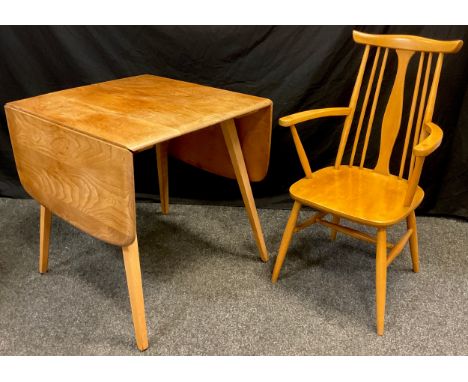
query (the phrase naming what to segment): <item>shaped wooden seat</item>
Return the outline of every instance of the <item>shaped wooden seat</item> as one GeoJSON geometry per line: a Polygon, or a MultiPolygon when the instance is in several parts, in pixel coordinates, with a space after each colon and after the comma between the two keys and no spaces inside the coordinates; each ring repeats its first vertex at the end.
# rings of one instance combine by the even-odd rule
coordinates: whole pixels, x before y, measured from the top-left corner
{"type": "Polygon", "coordinates": [[[405,206],[404,201],[408,186],[408,181],[391,175],[387,176],[365,168],[342,166],[338,169],[327,167],[312,174],[312,178],[304,178],[293,184],[290,189],[291,196],[296,200],[310,207],[365,224],[370,224],[374,226],[388,226],[396,223],[411,213],[421,202],[424,196],[423,190],[418,186],[411,205],[405,206]]]}
{"type": "Polygon", "coordinates": [[[462,48],[463,41],[442,41],[407,35],[372,35],[354,31],[353,36],[356,43],[365,45],[364,51],[349,106],[303,111],[280,119],[279,124],[290,128],[299,157],[306,176],[292,185],[289,190],[294,204],[283,235],[272,277],[273,282],[277,281],[293,234],[315,223],[321,224],[331,229],[331,238],[335,239],[337,231],[376,244],[376,311],[377,333],[383,336],[386,293],[386,269],[400,253],[409,240],[414,273],[419,271],[419,262],[416,221],[414,210],[423,200],[424,192],[418,185],[425,157],[432,153],[441,144],[443,132],[432,120],[444,54],[457,52],[462,48]],[[313,173],[295,125],[299,123],[323,117],[345,117],[338,151],[334,166],[321,169],[313,173]],[[412,59],[419,56],[410,106],[405,112],[406,130],[401,152],[395,153],[394,147],[400,130],[404,107],[404,92],[408,82],[407,69],[412,59]],[[384,104],[379,98],[381,86],[384,77],[388,57],[392,54],[397,60],[396,73],[390,95],[384,104]],[[379,126],[373,131],[378,133],[380,128],[380,144],[377,162],[370,166],[365,160],[374,124],[379,126]],[[392,244],[386,241],[386,228],[406,219],[408,229],[398,243],[392,244]],[[342,218],[375,227],[377,232],[375,236],[339,224],[342,218]],[[314,216],[297,225],[298,215],[303,204],[319,211],[314,216]],[[398,175],[392,175],[390,171],[390,160],[393,154],[401,157],[398,175]],[[374,122],[379,105],[384,111],[382,120],[374,122]],[[367,85],[364,94],[360,96],[361,85],[366,77],[367,85]],[[345,153],[349,153],[349,163],[343,164],[345,153]],[[354,130],[354,139],[349,140],[350,132],[354,130]],[[358,118],[354,118],[355,110],[360,110],[358,118]],[[438,58],[434,66],[433,57],[436,53],[438,58]],[[367,68],[369,57],[374,62],[367,68]],[[348,139],[352,144],[347,151],[348,139]],[[326,215],[331,215],[331,219],[326,219],[326,215]]]}

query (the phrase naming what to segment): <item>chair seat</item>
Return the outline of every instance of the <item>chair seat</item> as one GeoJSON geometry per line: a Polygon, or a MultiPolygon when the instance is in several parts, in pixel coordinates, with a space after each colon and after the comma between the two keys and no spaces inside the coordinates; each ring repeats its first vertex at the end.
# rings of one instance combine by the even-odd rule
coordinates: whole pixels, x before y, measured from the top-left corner
{"type": "Polygon", "coordinates": [[[290,192],[292,198],[317,210],[328,212],[357,222],[379,226],[386,226],[394,224],[404,218],[420,204],[424,196],[423,190],[418,186],[411,206],[404,207],[404,200],[408,184],[407,179],[400,179],[393,175],[383,175],[372,170],[358,167],[341,166],[338,170],[333,167],[327,167],[313,173],[311,178],[304,178],[291,185],[290,192]]]}

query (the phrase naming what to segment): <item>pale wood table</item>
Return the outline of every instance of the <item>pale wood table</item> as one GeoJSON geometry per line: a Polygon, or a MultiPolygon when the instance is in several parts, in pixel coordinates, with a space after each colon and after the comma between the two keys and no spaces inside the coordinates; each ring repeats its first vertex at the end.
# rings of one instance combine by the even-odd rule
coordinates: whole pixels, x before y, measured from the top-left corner
{"type": "Polygon", "coordinates": [[[41,206],[39,272],[47,272],[50,227],[52,213],[100,240],[122,247],[137,347],[144,351],[148,344],[136,228],[133,153],[157,147],[159,177],[163,212],[168,212],[167,161],[168,153],[186,162],[217,174],[237,179],[262,261],[267,261],[268,256],[249,180],[261,180],[267,172],[270,148],[272,102],[267,99],[150,75],[142,75],[65,90],[9,103],[5,107],[12,145],[20,180],[24,188],[41,206]]]}

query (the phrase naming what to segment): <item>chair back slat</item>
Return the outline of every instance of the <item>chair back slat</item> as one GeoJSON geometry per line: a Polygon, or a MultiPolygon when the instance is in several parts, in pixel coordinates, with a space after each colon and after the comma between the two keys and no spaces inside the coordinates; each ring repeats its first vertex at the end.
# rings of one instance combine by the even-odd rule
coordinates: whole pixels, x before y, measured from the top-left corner
{"type": "Polygon", "coordinates": [[[371,132],[375,115],[376,107],[377,106],[380,93],[381,86],[385,70],[388,56],[389,48],[386,48],[383,59],[381,65],[379,76],[374,94],[374,96],[370,114],[367,128],[364,143],[363,150],[361,155],[360,168],[363,168],[366,156],[370,134],[371,132]]]}
{"type": "Polygon", "coordinates": [[[417,100],[419,92],[420,85],[421,75],[425,54],[424,52],[421,52],[420,57],[416,79],[415,87],[414,88],[411,106],[410,113],[407,126],[403,151],[400,167],[399,174],[399,178],[401,179],[403,175],[407,154],[408,146],[412,129],[417,100]]]}
{"type": "Polygon", "coordinates": [[[406,74],[409,62],[415,51],[403,50],[396,49],[396,51],[398,58],[398,67],[392,90],[390,96],[384,115],[382,123],[379,158],[375,167],[376,172],[386,175],[390,174],[389,165],[390,159],[395,141],[398,134],[401,122],[403,107],[403,103],[404,89],[406,74]]]}
{"type": "MultiPolygon", "coordinates": [[[[444,55],[443,53],[439,53],[433,77],[432,84],[429,96],[427,103],[426,111],[424,117],[424,122],[430,122],[432,118],[434,110],[435,100],[436,102],[437,93],[440,77],[443,61],[444,55]]],[[[424,135],[426,131],[424,128],[424,135]]]]}
{"type": "MultiPolygon", "coordinates": [[[[424,115],[423,125],[429,122],[431,122],[433,114],[437,93],[438,86],[440,78],[444,55],[443,53],[439,53],[433,76],[430,92],[427,101],[427,103],[424,115]]],[[[421,173],[423,160],[420,158],[416,158],[412,154],[409,173],[408,180],[412,177],[414,171],[415,178],[419,180],[419,177],[421,173]],[[420,163],[418,163],[418,159],[419,159],[420,163]]],[[[425,128],[421,128],[419,135],[415,134],[415,140],[412,146],[416,145],[427,137],[427,132],[425,128]],[[417,142],[416,137],[418,137],[417,142]]],[[[406,203],[408,202],[409,198],[408,196],[406,203]]],[[[407,192],[410,194],[410,191],[407,192]]]]}
{"type": "MultiPolygon", "coordinates": [[[[418,116],[415,128],[413,139],[413,147],[419,143],[420,134],[421,130],[422,123],[422,119],[424,112],[428,86],[429,80],[430,70],[431,72],[432,58],[433,54],[429,53],[427,62],[426,67],[425,75],[418,113],[418,116]]],[[[412,174],[414,166],[415,158],[414,154],[412,153],[410,161],[408,178],[410,178],[412,174]]]]}
{"type": "Polygon", "coordinates": [[[341,164],[342,159],[353,119],[356,106],[358,99],[367,61],[369,54],[370,46],[366,45],[356,81],[353,90],[349,106],[351,109],[351,111],[345,120],[342,133],[337,155],[335,163],[335,168],[338,168],[341,164]]]}
{"type": "Polygon", "coordinates": [[[350,160],[349,165],[353,166],[355,154],[360,137],[361,130],[364,118],[367,108],[369,97],[372,88],[377,65],[379,59],[380,53],[381,48],[379,47],[376,51],[374,61],[372,66],[371,73],[369,78],[364,100],[362,106],[357,128],[356,130],[355,137],[350,160]]]}

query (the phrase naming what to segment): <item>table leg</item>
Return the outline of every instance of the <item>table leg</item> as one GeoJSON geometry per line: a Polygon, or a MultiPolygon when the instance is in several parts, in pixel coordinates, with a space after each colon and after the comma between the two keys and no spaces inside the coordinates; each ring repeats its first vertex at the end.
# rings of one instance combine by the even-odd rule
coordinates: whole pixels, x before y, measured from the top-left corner
{"type": "Polygon", "coordinates": [[[168,141],[156,144],[157,168],[158,171],[159,189],[161,208],[162,214],[169,214],[169,198],[168,175],[168,141]]]}
{"type": "Polygon", "coordinates": [[[248,216],[260,254],[261,259],[265,262],[268,261],[268,255],[259,218],[256,208],[244,159],[237,132],[234,120],[231,119],[221,123],[221,127],[230,157],[236,176],[242,196],[248,216]]]}
{"type": "Polygon", "coordinates": [[[41,205],[40,208],[40,250],[39,267],[39,271],[41,274],[47,272],[48,268],[49,243],[50,239],[51,219],[52,215],[49,209],[41,205]]]}
{"type": "Polygon", "coordinates": [[[140,264],[137,238],[135,237],[134,242],[128,246],[122,248],[127,281],[128,289],[129,294],[136,340],[137,346],[140,351],[145,351],[148,347],[147,329],[146,325],[144,302],[140,264]]]}

